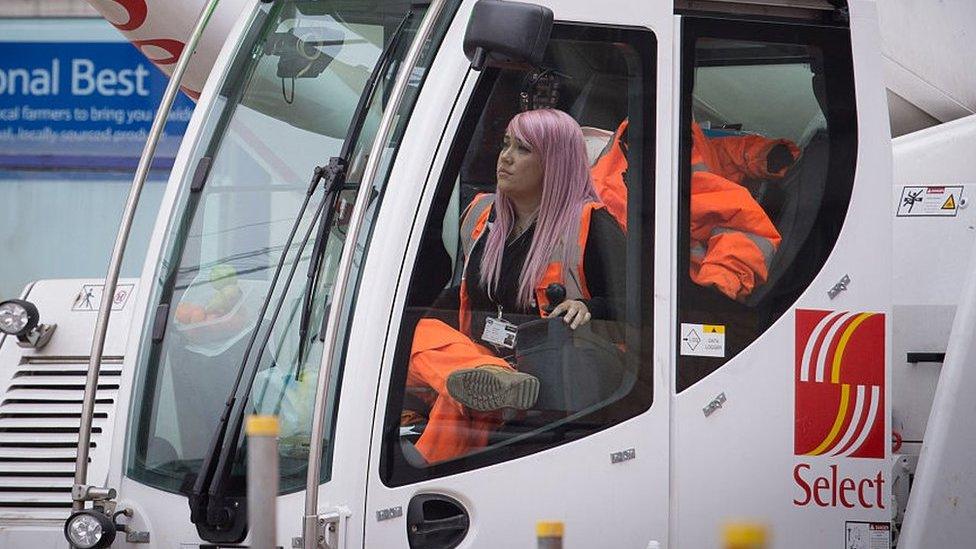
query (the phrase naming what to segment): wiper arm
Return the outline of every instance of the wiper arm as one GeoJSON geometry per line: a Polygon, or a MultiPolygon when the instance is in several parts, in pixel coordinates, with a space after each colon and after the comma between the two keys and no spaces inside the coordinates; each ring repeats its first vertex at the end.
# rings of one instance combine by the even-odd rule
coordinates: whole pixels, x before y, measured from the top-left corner
{"type": "Polygon", "coordinates": [[[327,167],[316,167],[300,211],[292,227],[245,351],[233,385],[204,460],[188,497],[193,522],[201,538],[216,543],[236,543],[246,538],[247,526],[246,497],[226,498],[226,492],[238,446],[247,404],[260,363],[271,336],[270,327],[266,332],[249,375],[249,380],[241,397],[237,396],[255,342],[259,334],[287,255],[315,189],[324,180],[325,193],[303,237],[268,326],[273,326],[287,298],[287,292],[315,224],[319,223],[307,277],[300,326],[300,337],[296,378],[300,376],[315,284],[325,247],[328,228],[331,226],[340,191],[344,189],[347,168],[354,144],[362,130],[368,109],[377,90],[381,78],[412,14],[408,12],[397,27],[390,41],[379,56],[357,105],[339,156],[331,158],[327,167]]]}
{"type": "MultiPolygon", "coordinates": [[[[227,464],[225,454],[221,449],[232,445],[235,454],[245,405],[241,404],[240,413],[233,415],[234,425],[231,438],[233,444],[224,445],[238,393],[252,349],[262,326],[264,317],[268,309],[280,275],[296,234],[313,195],[324,174],[323,167],[316,167],[295,221],[292,226],[271,280],[268,292],[256,317],[256,321],[228,397],[200,469],[193,482],[188,497],[192,520],[202,539],[217,543],[235,543],[246,537],[246,498],[241,498],[228,506],[224,505],[222,482],[213,483],[214,478],[224,478],[223,474],[217,475],[227,464]]],[[[326,203],[324,198],[319,204],[299,247],[287,278],[286,287],[293,278],[302,253],[321,214],[326,203]]],[[[272,314],[272,326],[284,302],[283,295],[272,314]]],[[[250,376],[248,387],[252,384],[257,372],[256,366],[250,376]]],[[[267,330],[263,349],[271,332],[267,330]]],[[[245,404],[249,390],[242,396],[245,404]]]]}
{"type": "Polygon", "coordinates": [[[307,344],[312,305],[322,260],[326,249],[329,229],[333,223],[335,209],[341,191],[345,189],[347,172],[354,147],[365,124],[367,114],[382,77],[412,15],[413,11],[408,11],[395,30],[390,40],[377,59],[376,65],[367,82],[364,92],[360,97],[339,156],[331,158],[325,171],[325,180],[326,198],[330,203],[325,215],[321,218],[306,276],[307,280],[302,303],[302,310],[299,326],[299,362],[296,372],[296,379],[300,379],[302,368],[305,348],[307,344]]]}

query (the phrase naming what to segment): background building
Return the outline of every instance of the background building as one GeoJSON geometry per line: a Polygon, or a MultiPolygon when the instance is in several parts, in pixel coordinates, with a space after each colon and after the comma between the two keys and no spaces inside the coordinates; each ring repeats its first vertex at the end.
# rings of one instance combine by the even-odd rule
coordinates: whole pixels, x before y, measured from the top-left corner
{"type": "Polygon", "coordinates": [[[97,17],[98,13],[84,0],[4,0],[0,5],[0,17],[97,17]]]}
{"type": "MultiPolygon", "coordinates": [[[[168,79],[84,0],[6,0],[0,4],[0,299],[18,296],[31,281],[49,278],[104,277],[131,181],[153,117],[168,79]]],[[[168,172],[194,103],[182,95],[168,125],[143,196],[123,266],[122,276],[137,276],[141,270],[145,248],[168,172]]]]}

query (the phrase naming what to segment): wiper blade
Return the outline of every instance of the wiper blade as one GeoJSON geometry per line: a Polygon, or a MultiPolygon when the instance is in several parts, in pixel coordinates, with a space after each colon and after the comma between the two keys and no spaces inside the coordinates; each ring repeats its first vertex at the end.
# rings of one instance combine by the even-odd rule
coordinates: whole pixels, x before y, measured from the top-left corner
{"type": "Polygon", "coordinates": [[[193,522],[201,538],[216,543],[238,543],[246,537],[247,529],[246,496],[227,498],[226,492],[238,446],[247,404],[260,362],[271,336],[271,330],[287,298],[287,291],[312,232],[319,223],[309,267],[303,302],[296,376],[300,376],[315,285],[325,248],[328,229],[331,225],[340,192],[346,188],[345,181],[350,156],[363,128],[368,110],[392,55],[412,15],[412,11],[406,14],[378,58],[357,105],[339,156],[331,158],[327,167],[316,167],[304,200],[288,237],[243,356],[235,379],[199,474],[194,480],[188,498],[193,522]],[[237,395],[255,343],[259,334],[287,255],[315,189],[323,179],[325,193],[304,235],[269,323],[242,395],[237,395]]]}
{"type": "Polygon", "coordinates": [[[326,169],[325,178],[326,198],[330,203],[325,215],[321,218],[306,276],[307,280],[302,303],[302,310],[299,326],[299,360],[295,378],[300,380],[305,349],[307,344],[312,305],[322,260],[327,244],[328,232],[334,220],[334,214],[340,192],[345,189],[347,172],[354,147],[365,124],[367,113],[378,88],[379,83],[413,13],[409,10],[398,25],[391,38],[377,60],[376,65],[367,82],[364,92],[360,97],[339,156],[331,158],[326,169]]]}
{"type": "MultiPolygon", "coordinates": [[[[235,455],[246,401],[250,390],[245,391],[238,413],[233,416],[232,444],[225,444],[237,397],[251,352],[259,334],[287,256],[312,196],[323,177],[324,168],[316,167],[298,214],[288,236],[270,283],[268,292],[256,317],[256,321],[223,410],[199,472],[196,476],[188,495],[192,521],[196,526],[201,538],[216,543],[236,543],[246,537],[246,498],[226,503],[222,486],[227,482],[214,482],[215,478],[222,479],[229,474],[230,469],[225,450],[232,446],[235,455]],[[222,472],[226,467],[227,475],[222,472]]],[[[285,285],[285,289],[293,278],[302,252],[307,244],[317,220],[321,215],[326,202],[324,198],[319,204],[299,247],[285,285]]],[[[272,313],[271,326],[276,320],[284,301],[282,296],[272,313]]],[[[248,387],[252,384],[258,370],[256,365],[250,376],[248,387]]],[[[272,331],[267,329],[262,351],[272,331]]]]}

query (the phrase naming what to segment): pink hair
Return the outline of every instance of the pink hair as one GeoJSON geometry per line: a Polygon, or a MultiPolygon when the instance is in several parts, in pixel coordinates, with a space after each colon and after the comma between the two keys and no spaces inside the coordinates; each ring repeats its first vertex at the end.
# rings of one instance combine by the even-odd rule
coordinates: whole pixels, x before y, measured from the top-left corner
{"type": "MultiPolygon", "coordinates": [[[[550,258],[561,239],[579,225],[583,206],[588,202],[599,201],[592,182],[583,134],[577,122],[563,111],[552,109],[541,109],[519,113],[508,123],[507,132],[526,143],[540,158],[543,169],[542,194],[533,237],[519,280],[517,303],[527,309],[533,300],[533,291],[544,275],[550,258]]],[[[497,287],[506,240],[515,222],[514,208],[511,201],[505,194],[498,192],[494,199],[495,218],[493,227],[487,236],[481,263],[480,282],[482,286],[493,290],[497,287]]],[[[565,248],[560,261],[565,261],[565,248]]]]}

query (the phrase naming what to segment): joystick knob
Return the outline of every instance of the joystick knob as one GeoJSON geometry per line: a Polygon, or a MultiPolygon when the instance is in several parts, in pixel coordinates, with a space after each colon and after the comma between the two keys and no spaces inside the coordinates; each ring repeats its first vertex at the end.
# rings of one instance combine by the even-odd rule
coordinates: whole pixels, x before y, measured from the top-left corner
{"type": "Polygon", "coordinates": [[[562,284],[556,283],[552,283],[547,286],[545,293],[550,305],[546,306],[546,312],[549,313],[557,306],[565,300],[566,296],[566,289],[562,284]]]}

